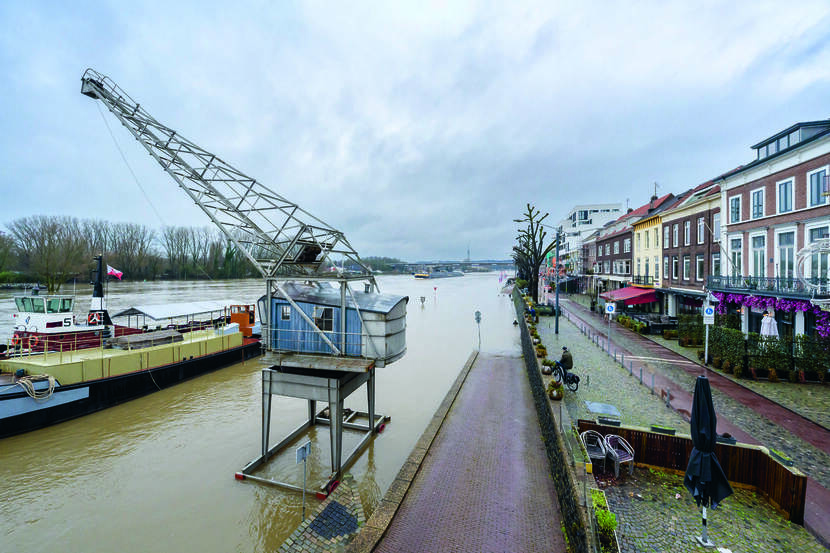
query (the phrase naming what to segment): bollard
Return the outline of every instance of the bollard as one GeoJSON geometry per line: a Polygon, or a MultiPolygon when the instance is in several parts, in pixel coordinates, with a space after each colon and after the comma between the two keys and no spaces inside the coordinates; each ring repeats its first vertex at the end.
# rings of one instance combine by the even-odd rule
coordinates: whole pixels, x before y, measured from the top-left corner
{"type": "Polygon", "coordinates": [[[651,393],[653,396],[654,392],[654,375],[652,372],[651,379],[651,393]]]}
{"type": "Polygon", "coordinates": [[[623,367],[624,369],[624,353],[621,353],[620,359],[620,363],[623,367]]]}
{"type": "Polygon", "coordinates": [[[618,351],[614,350],[614,361],[616,364],[617,360],[617,352],[618,351]]]}
{"type": "MultiPolygon", "coordinates": [[[[590,385],[590,374],[586,375],[586,387],[589,387],[590,385]]],[[[561,407],[561,402],[560,405],[561,407]]]]}
{"type": "Polygon", "coordinates": [[[630,376],[633,376],[633,361],[629,361],[629,368],[630,376]]]}
{"type": "Polygon", "coordinates": [[[643,367],[640,367],[640,383],[642,386],[643,382],[643,367]]]}

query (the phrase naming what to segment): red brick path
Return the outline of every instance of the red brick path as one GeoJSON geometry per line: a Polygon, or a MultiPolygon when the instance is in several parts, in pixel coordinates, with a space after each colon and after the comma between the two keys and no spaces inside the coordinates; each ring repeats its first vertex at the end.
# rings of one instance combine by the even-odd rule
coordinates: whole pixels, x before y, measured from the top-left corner
{"type": "Polygon", "coordinates": [[[421,468],[376,552],[505,552],[509,551],[538,552],[564,551],[565,547],[560,525],[559,507],[522,358],[480,354],[422,464],[421,468]]]}

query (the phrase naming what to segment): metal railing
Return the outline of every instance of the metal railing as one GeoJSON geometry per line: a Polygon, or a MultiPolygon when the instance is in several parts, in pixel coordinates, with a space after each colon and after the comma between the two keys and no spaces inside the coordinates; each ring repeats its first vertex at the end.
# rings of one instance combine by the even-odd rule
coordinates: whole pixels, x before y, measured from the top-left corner
{"type": "Polygon", "coordinates": [[[646,286],[653,286],[655,283],[653,276],[645,275],[638,275],[632,277],[632,284],[646,286]]]}
{"type": "Polygon", "coordinates": [[[830,280],[826,278],[811,278],[803,280],[793,277],[782,278],[776,277],[768,277],[742,276],[708,276],[708,289],[716,291],[732,291],[750,293],[771,294],[782,294],[808,298],[813,296],[813,289],[805,285],[805,281],[815,287],[815,297],[830,297],[830,280]]]}

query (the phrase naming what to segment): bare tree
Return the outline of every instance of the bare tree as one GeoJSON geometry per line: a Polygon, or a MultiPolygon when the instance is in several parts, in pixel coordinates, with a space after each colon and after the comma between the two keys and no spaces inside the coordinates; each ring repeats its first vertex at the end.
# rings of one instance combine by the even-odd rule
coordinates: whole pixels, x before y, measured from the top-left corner
{"type": "Polygon", "coordinates": [[[187,267],[189,232],[188,228],[182,227],[167,226],[162,230],[161,239],[162,246],[166,255],[171,274],[176,278],[182,278],[186,271],[187,267]]]}
{"type": "Polygon", "coordinates": [[[82,231],[82,226],[76,218],[56,216],[32,216],[14,220],[8,225],[22,263],[26,267],[46,284],[49,292],[54,293],[59,291],[62,283],[83,270],[88,257],[87,241],[82,231]]]}
{"type": "Polygon", "coordinates": [[[146,276],[147,270],[146,266],[149,256],[153,254],[153,246],[155,239],[155,232],[144,225],[132,223],[120,223],[112,225],[111,233],[111,247],[109,253],[113,266],[116,266],[129,277],[136,278],[146,276]]]}
{"type": "Polygon", "coordinates": [[[538,301],[539,269],[548,253],[555,247],[555,241],[545,246],[544,242],[547,234],[542,223],[548,217],[548,213],[541,215],[540,211],[528,203],[526,212],[522,218],[513,220],[517,223],[526,224],[526,228],[520,228],[517,238],[517,244],[514,248],[514,258],[518,267],[526,272],[525,278],[529,281],[529,290],[534,302],[538,301]]]}
{"type": "Polygon", "coordinates": [[[13,237],[6,233],[0,231],[0,274],[11,267],[14,261],[14,241],[13,237]]]}

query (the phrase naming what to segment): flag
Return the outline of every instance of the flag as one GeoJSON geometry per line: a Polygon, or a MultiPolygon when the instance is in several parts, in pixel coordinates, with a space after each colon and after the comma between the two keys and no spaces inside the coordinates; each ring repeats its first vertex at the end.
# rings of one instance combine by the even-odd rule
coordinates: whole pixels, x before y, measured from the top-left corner
{"type": "Polygon", "coordinates": [[[121,280],[122,277],[124,273],[108,265],[107,266],[107,274],[115,277],[120,280],[121,280]]]}

